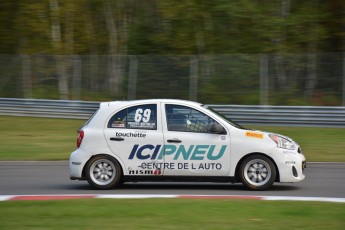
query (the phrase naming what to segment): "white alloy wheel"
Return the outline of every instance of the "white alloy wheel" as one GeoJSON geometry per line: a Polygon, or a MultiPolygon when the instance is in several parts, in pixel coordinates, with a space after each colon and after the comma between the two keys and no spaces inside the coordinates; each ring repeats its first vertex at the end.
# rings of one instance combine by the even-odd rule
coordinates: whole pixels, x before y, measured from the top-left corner
{"type": "Polygon", "coordinates": [[[240,172],[240,176],[243,183],[246,187],[252,190],[263,190],[271,187],[275,180],[276,175],[276,171],[275,167],[270,159],[264,156],[260,155],[253,155],[244,160],[241,166],[240,172]]]}
{"type": "Polygon", "coordinates": [[[108,189],[112,188],[117,184],[118,184],[121,177],[121,172],[119,163],[116,160],[109,156],[96,156],[95,158],[91,159],[88,163],[86,167],[86,177],[90,185],[98,189],[108,189]]]}

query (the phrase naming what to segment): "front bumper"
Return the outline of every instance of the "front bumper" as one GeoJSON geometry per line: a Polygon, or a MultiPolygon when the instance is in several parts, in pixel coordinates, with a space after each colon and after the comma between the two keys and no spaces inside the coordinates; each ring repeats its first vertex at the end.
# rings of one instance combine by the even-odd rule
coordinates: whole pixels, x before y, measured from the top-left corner
{"type": "Polygon", "coordinates": [[[296,182],[301,181],[305,179],[304,169],[306,168],[306,160],[303,154],[296,151],[296,152],[280,149],[278,154],[282,156],[277,159],[275,159],[279,172],[280,178],[279,177],[279,182],[296,182]]]}

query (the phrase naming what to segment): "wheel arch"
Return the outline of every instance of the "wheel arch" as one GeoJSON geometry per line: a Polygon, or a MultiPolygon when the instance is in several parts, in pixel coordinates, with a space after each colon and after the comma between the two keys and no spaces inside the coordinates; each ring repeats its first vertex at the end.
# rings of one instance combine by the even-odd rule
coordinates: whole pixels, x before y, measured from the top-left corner
{"type": "Polygon", "coordinates": [[[278,168],[276,163],[269,155],[259,152],[252,152],[242,157],[238,162],[236,166],[235,173],[235,178],[236,182],[240,182],[241,181],[240,178],[239,173],[240,175],[240,168],[243,161],[247,158],[254,155],[259,155],[264,156],[270,159],[272,162],[276,170],[276,175],[275,182],[280,182],[280,175],[279,168],[278,168]]]}

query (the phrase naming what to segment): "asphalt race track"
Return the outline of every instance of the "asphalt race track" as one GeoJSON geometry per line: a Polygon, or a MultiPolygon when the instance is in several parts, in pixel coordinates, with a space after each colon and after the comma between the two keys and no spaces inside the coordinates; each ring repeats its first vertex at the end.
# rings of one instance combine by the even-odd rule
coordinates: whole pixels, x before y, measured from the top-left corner
{"type": "Polygon", "coordinates": [[[247,191],[241,184],[203,183],[127,183],[119,186],[118,188],[110,190],[95,190],[90,187],[86,181],[70,181],[69,176],[68,161],[36,162],[28,162],[0,161],[0,195],[30,195],[85,194],[162,194],[207,195],[239,195],[262,196],[287,196],[310,197],[322,197],[345,198],[345,163],[308,163],[305,171],[306,177],[304,181],[297,183],[285,184],[275,183],[274,187],[268,191],[247,191]]]}

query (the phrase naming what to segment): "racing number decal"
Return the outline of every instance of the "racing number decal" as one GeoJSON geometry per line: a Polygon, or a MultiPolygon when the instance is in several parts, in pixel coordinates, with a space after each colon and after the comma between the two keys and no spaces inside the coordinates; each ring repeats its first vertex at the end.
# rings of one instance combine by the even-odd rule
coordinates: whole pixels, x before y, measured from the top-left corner
{"type": "Polygon", "coordinates": [[[144,110],[140,108],[139,107],[136,111],[134,119],[135,122],[142,122],[146,123],[149,122],[151,114],[151,110],[150,109],[146,109],[144,110]]]}
{"type": "Polygon", "coordinates": [[[156,115],[156,109],[154,106],[150,105],[145,105],[147,106],[139,106],[130,108],[128,112],[129,116],[127,124],[128,124],[128,128],[143,129],[156,129],[156,124],[157,120],[156,115]]]}

